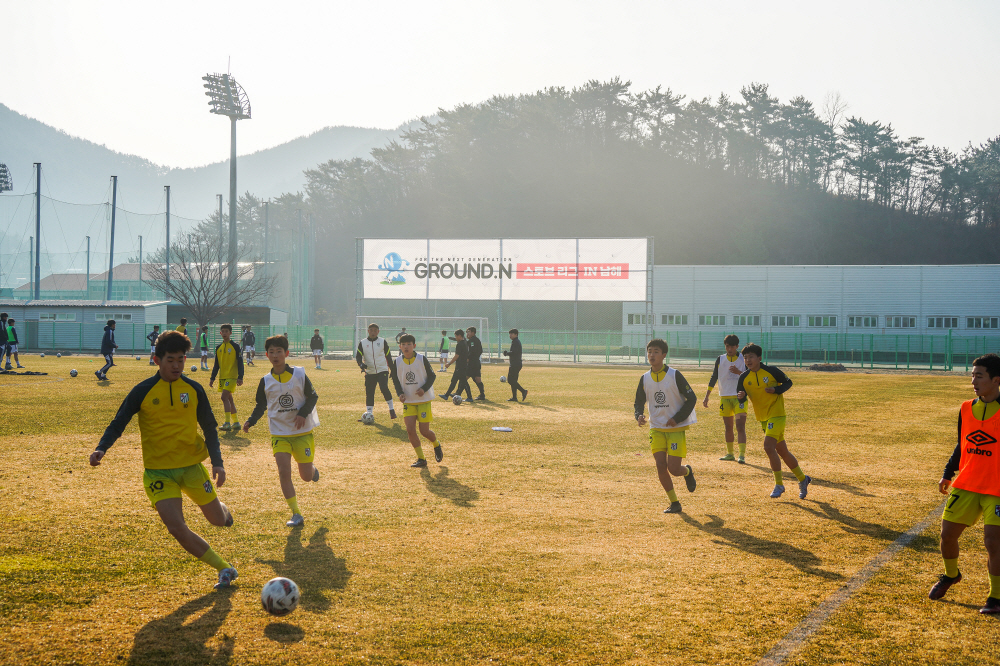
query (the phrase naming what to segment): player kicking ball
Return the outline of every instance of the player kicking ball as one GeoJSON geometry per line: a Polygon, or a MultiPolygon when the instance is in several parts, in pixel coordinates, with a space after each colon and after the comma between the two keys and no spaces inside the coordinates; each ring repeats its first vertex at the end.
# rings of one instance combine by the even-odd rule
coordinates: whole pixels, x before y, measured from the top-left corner
{"type": "Polygon", "coordinates": [[[211,525],[228,527],[233,525],[232,513],[218,498],[212,479],[221,488],[226,479],[214,415],[202,385],[182,376],[190,341],[183,333],[171,331],[158,336],[153,361],[160,367],[157,374],[135,386],[127,396],[89,459],[90,466],[99,466],[109,449],[121,435],[134,415],[138,414],[144,469],[143,482],[148,498],[169,532],[188,553],[218,570],[217,588],[228,587],[238,575],[236,569],[218,555],[205,540],[187,526],[183,513],[182,492],[195,502],[211,525]],[[212,463],[211,478],[201,461],[210,456],[212,463]],[[204,437],[197,432],[200,425],[204,437]]]}
{"type": "Polygon", "coordinates": [[[427,468],[427,462],[420,443],[420,438],[417,433],[418,421],[420,434],[434,445],[435,460],[440,463],[443,459],[441,443],[430,428],[432,420],[432,402],[435,396],[433,387],[436,376],[428,359],[423,355],[415,352],[415,337],[410,334],[402,334],[399,341],[400,355],[395,358],[395,371],[392,378],[397,395],[404,406],[404,422],[409,440],[417,455],[417,460],[410,466],[416,468],[427,468]]]}
{"type": "Polygon", "coordinates": [[[949,588],[963,579],[958,566],[960,536],[966,528],[975,524],[982,516],[984,524],[984,541],[988,556],[987,564],[990,584],[990,592],[980,614],[1000,615],[1000,455],[994,446],[1000,439],[1000,355],[988,354],[973,360],[972,387],[977,397],[961,404],[958,422],[958,441],[939,483],[939,492],[949,495],[943,512],[940,549],[944,560],[945,572],[929,592],[929,599],[942,599],[949,588]]]}
{"type": "Polygon", "coordinates": [[[805,499],[812,479],[803,473],[796,458],[789,450],[784,438],[786,414],[782,395],[792,386],[792,382],[780,369],[761,363],[762,348],[755,344],[748,344],[741,350],[747,368],[739,377],[737,387],[737,398],[741,400],[749,398],[754,410],[755,416],[760,423],[765,436],[763,446],[771,467],[776,484],[769,497],[779,498],[785,490],[781,468],[782,460],[791,469],[799,483],[799,499],[805,499]]]}
{"type": "Polygon", "coordinates": [[[636,392],[634,408],[635,418],[639,426],[646,425],[645,408],[649,404],[649,440],[659,479],[671,502],[670,507],[663,512],[670,514],[681,513],[681,506],[673,486],[671,476],[683,476],[689,493],[697,488],[691,465],[681,465],[686,453],[686,430],[697,421],[695,413],[697,397],[693,390],[680,372],[664,364],[669,348],[663,339],[654,339],[648,343],[646,351],[651,370],[641,376],[636,392]]]}
{"type": "Polygon", "coordinates": [[[278,470],[282,493],[293,515],[285,524],[290,527],[301,527],[304,522],[298,503],[291,475],[291,458],[295,459],[300,477],[304,482],[318,482],[320,475],[314,464],[315,444],[312,430],[320,424],[315,408],[319,398],[303,368],[289,366],[286,361],[289,354],[288,339],[281,335],[269,337],[265,342],[265,353],[272,366],[271,372],[262,377],[257,390],[255,408],[242,427],[246,434],[267,411],[273,453],[278,470]]]}

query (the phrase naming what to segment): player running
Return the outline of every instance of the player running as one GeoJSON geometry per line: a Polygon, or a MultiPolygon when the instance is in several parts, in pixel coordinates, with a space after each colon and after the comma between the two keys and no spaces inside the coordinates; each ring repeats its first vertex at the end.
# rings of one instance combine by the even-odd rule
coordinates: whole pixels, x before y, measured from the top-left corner
{"type": "Polygon", "coordinates": [[[435,396],[433,386],[436,376],[428,359],[423,355],[415,352],[415,337],[410,334],[405,334],[400,337],[400,355],[395,358],[395,371],[392,376],[393,383],[400,401],[404,404],[404,420],[409,440],[417,455],[417,460],[410,466],[416,468],[426,468],[427,462],[416,430],[418,421],[420,434],[434,445],[435,460],[439,463],[443,460],[443,452],[440,441],[429,427],[432,420],[432,403],[435,396]]]}
{"type": "Polygon", "coordinates": [[[747,411],[747,400],[736,398],[738,377],[747,369],[744,360],[738,349],[739,339],[736,335],[731,334],[724,337],[725,353],[717,358],[703,403],[703,407],[708,407],[710,395],[717,382],[719,383],[720,413],[724,421],[727,454],[719,460],[726,461],[738,460],[734,457],[734,424],[739,444],[739,464],[745,464],[746,435],[745,426],[747,411]]]}
{"type": "Polygon", "coordinates": [[[365,375],[366,407],[367,413],[373,414],[375,390],[376,386],[380,388],[389,410],[390,418],[394,420],[397,416],[395,411],[393,398],[388,386],[389,377],[393,367],[392,357],[386,340],[379,336],[379,326],[373,323],[368,326],[368,337],[360,341],[356,350],[355,359],[361,371],[365,375]]]}
{"type": "Polygon", "coordinates": [[[940,548],[944,562],[945,571],[929,592],[929,599],[941,599],[950,587],[963,579],[958,566],[959,552],[959,538],[966,528],[975,524],[982,516],[984,524],[984,541],[988,556],[987,563],[990,586],[989,595],[979,613],[993,615],[1000,614],[1000,454],[994,445],[1000,440],[1000,355],[987,354],[972,361],[972,387],[977,397],[962,404],[959,411],[957,443],[939,483],[939,492],[950,495],[943,511],[940,548]]]}
{"type": "Polygon", "coordinates": [[[668,351],[668,344],[663,339],[652,339],[646,349],[650,370],[642,375],[636,390],[634,408],[635,418],[639,426],[646,425],[645,408],[649,403],[649,440],[659,479],[671,502],[670,507],[663,512],[670,514],[681,513],[682,509],[674,488],[671,476],[683,476],[689,493],[697,488],[691,465],[681,465],[686,453],[686,430],[697,421],[695,411],[697,397],[687,381],[679,371],[666,365],[665,361],[668,351]]]}
{"type": "Polygon", "coordinates": [[[150,343],[150,350],[149,365],[155,365],[153,358],[155,354],[155,347],[156,341],[160,333],[159,330],[159,325],[154,325],[153,329],[151,333],[147,334],[146,338],[150,343]]]}
{"type": "Polygon", "coordinates": [[[483,353],[482,341],[476,336],[477,331],[475,327],[470,326],[466,330],[466,338],[468,346],[468,367],[467,371],[468,377],[472,379],[479,389],[479,394],[476,399],[480,401],[486,401],[485,388],[481,376],[481,356],[483,353]]]}
{"type": "Polygon", "coordinates": [[[455,394],[461,396],[463,390],[467,395],[468,401],[472,401],[471,387],[468,382],[468,345],[465,339],[465,333],[460,329],[455,331],[456,346],[455,351],[455,356],[447,363],[446,368],[456,363],[456,370],[452,377],[449,387],[444,395],[440,396],[446,400],[451,398],[457,386],[457,390],[455,394]]]}
{"type": "Polygon", "coordinates": [[[787,464],[799,482],[799,499],[805,499],[812,479],[803,473],[796,458],[788,449],[784,436],[786,414],[782,395],[792,386],[792,382],[780,369],[761,363],[762,351],[760,346],[752,343],[744,346],[742,353],[747,369],[740,375],[737,385],[737,398],[742,400],[748,398],[753,405],[755,416],[760,423],[765,436],[763,446],[774,475],[776,485],[769,497],[778,498],[785,492],[781,468],[782,459],[787,464]]]}
{"type": "Polygon", "coordinates": [[[159,367],[157,374],[135,386],[125,399],[89,459],[90,466],[98,466],[135,414],[139,414],[139,426],[144,468],[143,482],[148,498],[169,532],[188,553],[218,570],[217,588],[228,587],[238,575],[236,569],[218,555],[205,540],[187,526],[183,513],[182,493],[198,504],[209,523],[216,526],[233,526],[233,515],[218,498],[212,479],[221,487],[226,479],[214,417],[206,393],[200,385],[182,375],[191,341],[180,332],[167,332],[158,338],[154,360],[159,367]],[[208,456],[212,460],[211,478],[202,462],[208,456]],[[197,432],[200,425],[205,437],[197,432]]]}
{"type": "Polygon", "coordinates": [[[245,325],[241,341],[245,355],[246,353],[246,362],[248,366],[254,366],[255,352],[255,335],[252,329],[251,325],[245,325]]]}
{"type": "Polygon", "coordinates": [[[217,376],[220,382],[219,389],[227,421],[219,428],[224,431],[238,431],[241,427],[237,417],[234,396],[237,387],[243,385],[244,369],[243,359],[239,346],[231,341],[232,327],[229,323],[220,326],[220,333],[223,340],[217,347],[215,351],[215,360],[209,385],[212,388],[217,376]]]}
{"type": "Polygon", "coordinates": [[[314,464],[315,444],[312,430],[320,424],[315,408],[319,398],[303,368],[289,366],[286,361],[289,354],[287,337],[271,336],[265,342],[265,353],[272,366],[271,371],[261,378],[256,395],[256,406],[242,428],[246,434],[267,411],[273,453],[278,470],[281,489],[292,514],[285,526],[298,527],[304,524],[291,476],[291,458],[295,459],[300,477],[305,482],[317,482],[321,476],[314,464]]]}
{"type": "Polygon", "coordinates": [[[107,372],[115,365],[113,360],[114,352],[118,347],[115,341],[114,333],[116,326],[116,320],[109,319],[104,330],[101,346],[101,353],[106,362],[102,368],[95,372],[99,381],[103,381],[107,380],[107,372]]]}

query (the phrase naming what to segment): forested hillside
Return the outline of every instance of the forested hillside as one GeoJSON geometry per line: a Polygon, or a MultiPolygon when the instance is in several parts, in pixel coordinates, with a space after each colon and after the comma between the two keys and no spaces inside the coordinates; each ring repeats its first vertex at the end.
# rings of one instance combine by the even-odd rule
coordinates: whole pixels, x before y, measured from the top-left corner
{"type": "MultiPolygon", "coordinates": [[[[899,138],[888,123],[843,116],[844,107],[835,97],[819,109],[801,96],[783,104],[769,94],[767,85],[752,84],[742,89],[740,99],[688,100],[667,88],[633,93],[629,83],[616,80],[569,89],[557,88],[445,110],[366,159],[327,162],[307,171],[305,193],[283,195],[271,207],[271,222],[294,234],[299,209],[313,216],[317,235],[317,307],[334,313],[353,310],[354,237],[654,236],[657,263],[891,264],[996,262],[1000,245],[1000,137],[958,155],[915,138],[899,138]]],[[[257,226],[252,214],[240,225],[257,226]]]]}

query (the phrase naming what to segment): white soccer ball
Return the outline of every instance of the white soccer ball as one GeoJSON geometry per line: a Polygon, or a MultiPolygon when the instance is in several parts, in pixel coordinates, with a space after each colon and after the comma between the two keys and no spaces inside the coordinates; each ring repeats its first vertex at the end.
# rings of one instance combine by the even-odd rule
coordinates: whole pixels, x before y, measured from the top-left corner
{"type": "Polygon", "coordinates": [[[453,395],[452,400],[453,404],[457,405],[461,405],[463,401],[462,397],[459,395],[453,395]]]}
{"type": "Polygon", "coordinates": [[[372,413],[366,411],[362,415],[361,419],[363,424],[368,425],[372,425],[376,422],[372,413]]]}
{"type": "Polygon", "coordinates": [[[44,358],[45,357],[45,353],[43,351],[40,355],[41,358],[44,358]]]}
{"type": "Polygon", "coordinates": [[[77,377],[78,373],[79,372],[75,369],[71,369],[70,373],[71,377],[77,377]]]}
{"type": "Polygon", "coordinates": [[[138,361],[143,359],[142,358],[140,355],[136,355],[134,359],[138,361]]]}
{"type": "Polygon", "coordinates": [[[61,358],[61,353],[57,353],[57,358],[61,358]]]}
{"type": "Polygon", "coordinates": [[[284,616],[293,611],[298,605],[300,598],[300,592],[297,584],[288,578],[276,577],[264,585],[261,594],[261,601],[263,609],[274,616],[284,616]]]}
{"type": "Polygon", "coordinates": [[[197,366],[193,366],[195,365],[191,366],[190,370],[192,373],[197,372],[197,366]]]}
{"type": "Polygon", "coordinates": [[[506,383],[507,381],[507,380],[506,376],[500,376],[500,382],[502,383],[506,383]]]}

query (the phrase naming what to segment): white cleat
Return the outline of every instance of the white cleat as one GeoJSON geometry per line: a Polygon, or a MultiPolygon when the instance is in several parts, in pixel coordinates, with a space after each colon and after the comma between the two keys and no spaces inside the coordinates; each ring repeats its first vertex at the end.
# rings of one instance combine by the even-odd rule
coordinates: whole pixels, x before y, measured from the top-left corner
{"type": "Polygon", "coordinates": [[[290,520],[286,521],[286,526],[291,527],[299,527],[303,526],[304,522],[303,517],[299,514],[293,514],[290,520]]]}
{"type": "Polygon", "coordinates": [[[776,485],[770,495],[771,498],[778,498],[784,493],[785,489],[784,485],[776,485]]]}

